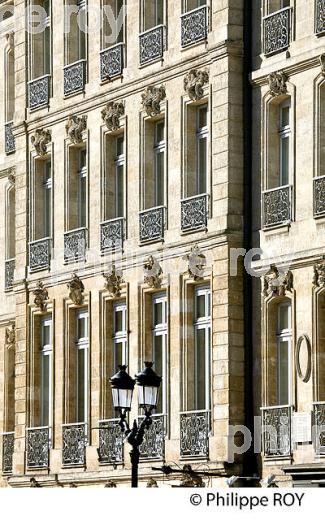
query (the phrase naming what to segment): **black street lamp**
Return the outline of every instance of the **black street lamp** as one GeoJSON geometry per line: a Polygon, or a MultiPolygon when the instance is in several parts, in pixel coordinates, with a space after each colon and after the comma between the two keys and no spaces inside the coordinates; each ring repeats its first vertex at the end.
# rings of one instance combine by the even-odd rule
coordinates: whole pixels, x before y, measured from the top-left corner
{"type": "Polygon", "coordinates": [[[143,442],[145,430],[149,428],[152,423],[151,415],[153,411],[157,406],[160,385],[162,378],[155,373],[152,368],[153,362],[145,362],[145,369],[133,379],[127,374],[125,365],[119,366],[119,372],[112,377],[110,381],[112,388],[112,396],[114,409],[120,414],[120,425],[121,429],[132,448],[130,455],[132,467],[132,487],[138,487],[138,468],[140,456],[140,452],[139,448],[143,442]],[[139,426],[135,419],[131,430],[127,420],[127,412],[131,410],[133,391],[136,382],[138,386],[138,393],[139,405],[144,411],[145,417],[139,426]]]}

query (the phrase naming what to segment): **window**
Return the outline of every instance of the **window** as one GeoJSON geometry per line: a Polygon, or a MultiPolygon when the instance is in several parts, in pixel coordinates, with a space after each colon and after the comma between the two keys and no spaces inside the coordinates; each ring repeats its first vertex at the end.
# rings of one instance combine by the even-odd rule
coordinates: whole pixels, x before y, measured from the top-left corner
{"type": "Polygon", "coordinates": [[[167,340],[167,321],[168,317],[167,302],[167,298],[165,294],[154,295],[152,302],[152,360],[154,364],[154,369],[157,374],[162,376],[162,383],[159,395],[158,405],[156,411],[157,414],[162,414],[166,413],[166,362],[167,340]]]}
{"type": "Polygon", "coordinates": [[[114,305],[113,310],[113,373],[118,372],[118,366],[127,364],[127,341],[126,318],[126,306],[125,302],[119,302],[114,305]]]}
{"type": "Polygon", "coordinates": [[[206,0],[185,0],[185,12],[188,12],[200,7],[204,6],[208,3],[207,2],[206,0]]]}
{"type": "Polygon", "coordinates": [[[290,158],[290,136],[291,132],[290,127],[290,102],[286,100],[280,107],[279,113],[280,117],[279,126],[279,144],[280,158],[279,156],[280,163],[279,168],[280,176],[279,180],[280,186],[284,186],[289,184],[290,158]]]}
{"type": "Polygon", "coordinates": [[[210,351],[211,321],[210,300],[211,296],[209,287],[198,287],[195,291],[194,327],[194,340],[195,344],[194,363],[194,378],[195,392],[194,396],[195,402],[194,406],[196,410],[210,410],[210,351]]]}
{"type": "Polygon", "coordinates": [[[278,405],[289,405],[291,402],[291,355],[292,335],[291,312],[291,304],[287,302],[282,304],[278,305],[277,334],[277,389],[278,405]]]}
{"type": "Polygon", "coordinates": [[[12,32],[7,36],[8,40],[8,46],[5,55],[5,70],[6,72],[4,77],[5,85],[5,122],[7,123],[11,122],[14,118],[15,104],[15,75],[14,52],[14,36],[12,32]]]}
{"type": "Polygon", "coordinates": [[[51,0],[30,0],[30,13],[36,20],[40,17],[35,16],[38,11],[33,12],[33,8],[36,6],[40,6],[45,10],[46,14],[45,26],[43,31],[39,32],[39,22],[33,22],[33,23],[37,29],[36,31],[30,31],[30,79],[33,80],[48,74],[51,74],[51,56],[52,52],[51,45],[52,47],[51,36],[51,0]]]}
{"type": "Polygon", "coordinates": [[[268,14],[271,14],[285,8],[290,7],[290,0],[267,0],[268,6],[268,14]]]}
{"type": "Polygon", "coordinates": [[[33,182],[34,183],[33,192],[31,195],[31,199],[33,206],[33,219],[32,240],[40,240],[46,238],[50,238],[52,234],[52,166],[51,159],[42,160],[36,159],[34,163],[33,182]]]}
{"type": "Polygon", "coordinates": [[[70,231],[87,227],[88,217],[88,186],[87,163],[87,148],[79,148],[71,146],[69,149],[69,163],[67,183],[68,187],[67,201],[68,207],[68,230],[70,231]]]}
{"type": "Polygon", "coordinates": [[[41,376],[40,395],[40,426],[51,426],[52,422],[52,354],[53,350],[52,345],[52,319],[47,317],[41,321],[41,332],[40,359],[41,363],[40,372],[41,376]]]}
{"type": "Polygon", "coordinates": [[[124,142],[124,134],[120,134],[116,136],[107,135],[106,140],[105,175],[104,187],[105,195],[104,220],[106,221],[118,218],[123,218],[125,215],[125,165],[124,142]]]}
{"type": "Polygon", "coordinates": [[[151,208],[165,205],[165,185],[166,181],[165,176],[165,123],[163,119],[154,123],[150,121],[146,122],[146,150],[144,192],[144,199],[145,209],[149,209],[151,208]]]}
{"type": "Polygon", "coordinates": [[[142,0],[142,23],[143,31],[145,31],[160,25],[164,24],[164,0],[142,0]]]}
{"type": "Polygon", "coordinates": [[[10,186],[7,192],[7,197],[6,220],[6,260],[10,260],[15,258],[16,254],[15,252],[16,246],[15,241],[16,243],[15,216],[16,216],[15,209],[15,186],[10,186]]]}
{"type": "Polygon", "coordinates": [[[202,107],[198,108],[197,113],[197,193],[199,194],[207,192],[207,138],[208,134],[207,123],[207,105],[202,107]]]}
{"type": "Polygon", "coordinates": [[[88,312],[83,310],[77,313],[76,322],[76,379],[76,422],[86,423],[88,418],[88,352],[89,342],[88,319],[88,312]]]}
{"type": "Polygon", "coordinates": [[[189,197],[207,193],[208,189],[208,109],[207,105],[197,107],[189,105],[188,109],[187,144],[186,156],[187,168],[187,176],[185,185],[186,197],[189,197]]]}
{"type": "Polygon", "coordinates": [[[78,227],[82,228],[86,227],[86,216],[87,194],[87,158],[86,149],[81,149],[78,154],[78,227]]]}
{"type": "Polygon", "coordinates": [[[87,42],[86,38],[87,18],[87,4],[86,0],[66,0],[66,24],[65,39],[66,37],[65,46],[65,58],[66,66],[81,60],[85,60],[87,56],[87,42]]]}
{"type": "Polygon", "coordinates": [[[103,17],[102,40],[102,49],[106,49],[113,45],[125,42],[125,28],[126,4],[126,0],[103,0],[103,17]]]}

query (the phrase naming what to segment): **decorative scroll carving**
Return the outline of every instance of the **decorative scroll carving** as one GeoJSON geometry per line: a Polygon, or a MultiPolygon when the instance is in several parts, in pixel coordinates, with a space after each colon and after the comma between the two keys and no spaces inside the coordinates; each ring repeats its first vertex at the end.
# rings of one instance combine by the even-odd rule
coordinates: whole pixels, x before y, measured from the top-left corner
{"type": "Polygon", "coordinates": [[[183,232],[194,231],[200,229],[206,229],[207,225],[208,213],[208,195],[206,194],[188,198],[181,201],[181,228],[183,232]]]}
{"type": "Polygon", "coordinates": [[[6,291],[10,291],[13,289],[14,281],[15,263],[15,259],[5,260],[5,289],[6,291]]]}
{"type": "Polygon", "coordinates": [[[269,227],[288,224],[292,221],[292,190],[291,186],[285,186],[276,189],[268,190],[263,193],[263,223],[264,227],[269,227]]]}
{"type": "Polygon", "coordinates": [[[99,428],[99,446],[98,450],[99,460],[100,463],[109,464],[117,464],[123,462],[123,444],[124,438],[120,426],[120,419],[111,419],[113,420],[100,421],[99,428]]]}
{"type": "Polygon", "coordinates": [[[109,80],[122,75],[123,71],[124,63],[124,43],[120,43],[100,52],[100,69],[101,81],[109,80]]]}
{"type": "Polygon", "coordinates": [[[80,229],[69,231],[64,234],[64,260],[66,263],[79,261],[84,261],[86,256],[87,242],[87,228],[81,228],[80,229]]]}
{"type": "Polygon", "coordinates": [[[270,295],[277,296],[285,296],[288,292],[292,293],[293,289],[293,275],[291,271],[284,271],[286,270],[279,271],[276,266],[272,265],[269,272],[265,276],[263,282],[263,294],[266,298],[270,295]]]}
{"type": "Polygon", "coordinates": [[[325,262],[321,263],[319,263],[315,265],[314,266],[314,273],[313,284],[315,288],[324,288],[325,286],[325,262]]]}
{"type": "Polygon", "coordinates": [[[141,243],[164,239],[165,225],[165,207],[162,206],[153,208],[140,212],[139,217],[140,241],[141,243]]]}
{"type": "Polygon", "coordinates": [[[8,350],[9,350],[15,347],[16,337],[16,330],[15,325],[13,322],[10,326],[5,329],[5,344],[8,350]]]}
{"type": "Polygon", "coordinates": [[[43,282],[39,281],[38,280],[36,288],[33,292],[34,296],[35,296],[34,303],[37,308],[42,312],[46,312],[47,308],[48,298],[48,292],[46,288],[44,286],[43,282]]]}
{"type": "Polygon", "coordinates": [[[27,430],[26,438],[27,464],[27,469],[36,468],[47,468],[49,464],[49,430],[48,426],[43,428],[31,428],[27,430]]]}
{"type": "Polygon", "coordinates": [[[64,95],[67,96],[83,91],[86,81],[86,60],[79,60],[78,62],[68,65],[64,69],[64,95]]]}
{"type": "Polygon", "coordinates": [[[188,456],[195,457],[202,457],[207,458],[209,451],[209,445],[208,441],[209,437],[209,412],[205,411],[200,411],[196,412],[187,412],[181,413],[180,420],[180,453],[182,457],[188,456]]]}
{"type": "Polygon", "coordinates": [[[142,104],[148,116],[151,117],[158,115],[161,111],[161,107],[160,105],[162,101],[166,98],[166,91],[164,86],[158,87],[149,86],[145,90],[141,95],[142,99],[142,104]]]}
{"type": "Polygon", "coordinates": [[[318,403],[314,403],[313,410],[314,442],[314,447],[315,451],[318,456],[325,455],[325,402],[319,402],[318,403]]]}
{"type": "Polygon", "coordinates": [[[290,41],[291,10],[291,8],[285,8],[287,9],[282,9],[264,18],[264,52],[266,56],[282,51],[288,48],[290,41]]]}
{"type": "Polygon", "coordinates": [[[324,53],[319,56],[319,60],[321,69],[321,73],[324,77],[325,75],[325,53],[324,53]]]}
{"type": "Polygon", "coordinates": [[[111,270],[107,275],[103,274],[104,277],[106,281],[105,284],[105,289],[109,291],[110,294],[113,298],[118,297],[121,295],[121,284],[123,281],[123,274],[121,270],[117,270],[115,265],[113,262],[111,269],[111,270]]]}
{"type": "Polygon", "coordinates": [[[2,436],[2,472],[5,474],[10,474],[12,473],[13,465],[14,443],[14,432],[10,432],[8,433],[4,433],[2,436]]]}
{"type": "Polygon", "coordinates": [[[165,419],[164,415],[153,415],[152,418],[152,424],[149,429],[145,430],[144,439],[142,444],[140,447],[140,455],[141,459],[164,459],[165,451],[165,419]]]}
{"type": "MultiPolygon", "coordinates": [[[[322,177],[318,177],[314,178],[314,217],[319,217],[324,216],[325,212],[325,176],[320,176],[322,177]]],[[[324,71],[324,75],[325,77],[325,73],[324,71]]]]}
{"type": "Polygon", "coordinates": [[[263,435],[264,453],[266,457],[286,456],[290,456],[292,451],[291,442],[291,427],[292,411],[291,407],[285,406],[287,407],[280,407],[264,409],[262,414],[263,420],[263,435]]]}
{"type": "Polygon", "coordinates": [[[140,55],[140,65],[145,65],[145,64],[154,60],[161,59],[163,56],[165,44],[164,43],[164,33],[165,29],[164,26],[160,25],[143,33],[139,35],[140,55]]]}
{"type": "Polygon", "coordinates": [[[50,268],[51,254],[51,239],[44,239],[33,242],[29,244],[29,263],[30,271],[33,272],[41,270],[50,268]]]}
{"type": "Polygon", "coordinates": [[[103,121],[104,121],[109,131],[117,131],[120,127],[120,117],[124,116],[125,110],[123,102],[109,102],[106,106],[101,112],[103,121]]]}
{"type": "Polygon", "coordinates": [[[278,71],[280,72],[274,72],[268,75],[268,83],[271,95],[275,97],[278,96],[287,94],[287,81],[288,79],[286,75],[283,71],[278,71]]]}
{"type": "Polygon", "coordinates": [[[36,79],[29,82],[28,87],[28,91],[29,107],[31,110],[40,108],[48,105],[50,96],[50,80],[51,78],[49,74],[44,76],[36,79]]]}
{"type": "Polygon", "coordinates": [[[74,116],[69,116],[66,126],[66,131],[67,135],[74,144],[80,144],[83,140],[83,133],[87,128],[87,116],[85,115],[81,116],[77,116],[73,115],[74,116]]]}
{"type": "Polygon", "coordinates": [[[209,74],[207,70],[191,69],[187,74],[184,79],[184,88],[188,95],[192,101],[197,101],[204,97],[204,91],[203,86],[209,83],[209,74]]]}
{"type": "Polygon", "coordinates": [[[188,464],[185,464],[183,468],[184,475],[182,477],[181,482],[179,487],[192,487],[201,488],[205,487],[205,485],[201,476],[197,474],[192,470],[192,466],[188,464]]]}
{"type": "Polygon", "coordinates": [[[47,130],[41,128],[36,130],[34,135],[31,137],[31,141],[34,147],[36,152],[38,156],[43,156],[47,154],[47,146],[51,141],[51,131],[47,130]]]}
{"type": "Polygon", "coordinates": [[[76,424],[63,425],[62,430],[62,459],[63,465],[73,466],[74,465],[84,465],[86,462],[86,445],[87,443],[86,426],[85,422],[76,424]]]}
{"type": "Polygon", "coordinates": [[[154,288],[160,288],[161,284],[161,277],[163,272],[161,267],[158,261],[151,255],[144,264],[144,281],[149,287],[154,288]]]}
{"type": "Polygon", "coordinates": [[[207,5],[197,8],[193,10],[182,15],[181,20],[181,42],[182,48],[206,39],[207,38],[208,22],[208,9],[207,5]]]}
{"type": "Polygon", "coordinates": [[[15,152],[16,147],[15,142],[15,138],[13,132],[13,122],[9,122],[5,123],[5,153],[8,155],[15,152]]]}
{"type": "Polygon", "coordinates": [[[182,258],[188,262],[188,275],[196,281],[204,277],[204,270],[206,266],[206,257],[201,251],[198,245],[196,244],[191,248],[191,252],[182,258]]]}
{"type": "Polygon", "coordinates": [[[315,11],[315,31],[317,35],[319,35],[325,32],[325,0],[316,0],[315,11]]]}
{"type": "Polygon", "coordinates": [[[76,273],[73,273],[72,277],[70,281],[67,285],[67,286],[69,290],[69,297],[72,302],[76,305],[79,306],[83,304],[84,297],[83,292],[84,294],[84,285],[83,283],[76,273]]]}
{"type": "Polygon", "coordinates": [[[122,218],[111,219],[111,220],[101,223],[100,228],[100,242],[101,252],[104,253],[117,250],[123,248],[123,244],[125,236],[125,220],[122,216],[122,218]]]}

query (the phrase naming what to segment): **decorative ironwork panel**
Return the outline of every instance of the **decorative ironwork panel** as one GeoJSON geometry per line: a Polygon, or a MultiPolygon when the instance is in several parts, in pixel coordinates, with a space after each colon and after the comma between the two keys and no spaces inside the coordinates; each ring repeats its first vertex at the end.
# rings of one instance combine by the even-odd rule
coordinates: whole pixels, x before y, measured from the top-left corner
{"type": "Polygon", "coordinates": [[[124,437],[121,431],[119,419],[111,419],[113,420],[100,421],[99,434],[99,450],[98,448],[99,461],[100,463],[115,464],[123,462],[123,445],[124,437]]]}
{"type": "MultiPolygon", "coordinates": [[[[153,415],[152,418],[152,423],[149,429],[145,430],[144,439],[142,444],[140,447],[140,457],[143,459],[164,459],[165,451],[165,415],[153,415]]],[[[142,417],[138,419],[141,423],[142,417]]]]}
{"type": "Polygon", "coordinates": [[[27,466],[28,469],[37,468],[48,468],[49,464],[49,452],[50,446],[49,427],[42,427],[40,428],[29,428],[26,432],[27,466]]]}
{"type": "Polygon", "coordinates": [[[325,176],[323,176],[314,179],[314,216],[316,217],[325,215],[325,176]]]}
{"type": "Polygon", "coordinates": [[[208,194],[204,194],[198,196],[192,197],[182,200],[181,205],[181,227],[182,231],[190,231],[205,228],[207,227],[208,207],[208,194]]]}
{"type": "Polygon", "coordinates": [[[209,452],[209,445],[210,415],[208,411],[194,411],[192,412],[185,412],[180,414],[180,455],[183,457],[193,457],[208,458],[209,452]]]}
{"type": "Polygon", "coordinates": [[[64,234],[64,259],[65,263],[85,260],[87,244],[87,231],[85,227],[80,229],[71,231],[64,234]]]}
{"type": "Polygon", "coordinates": [[[10,259],[5,262],[5,290],[8,291],[12,290],[14,281],[15,259],[10,259]]]}
{"type": "Polygon", "coordinates": [[[101,224],[100,233],[100,237],[101,251],[102,253],[118,249],[122,249],[123,245],[124,235],[124,218],[120,218],[107,221],[101,224]]]}
{"type": "Polygon", "coordinates": [[[325,0],[315,0],[315,33],[317,34],[321,34],[325,32],[325,0]]]}
{"type": "Polygon", "coordinates": [[[292,219],[291,186],[285,186],[272,190],[268,190],[263,193],[263,211],[264,227],[274,226],[289,223],[292,219]]]}
{"type": "Polygon", "coordinates": [[[139,35],[140,55],[140,65],[143,65],[154,60],[163,58],[164,48],[164,35],[165,27],[162,25],[154,27],[154,28],[144,32],[139,35]]]}
{"type": "Polygon", "coordinates": [[[50,83],[51,75],[46,75],[42,77],[34,80],[33,80],[28,83],[28,89],[29,109],[35,109],[49,105],[50,91],[50,83]]]}
{"type": "Polygon", "coordinates": [[[64,95],[67,96],[83,91],[86,83],[86,60],[81,60],[79,61],[64,67],[64,95]]]}
{"type": "Polygon", "coordinates": [[[198,42],[207,38],[208,23],[208,6],[203,6],[196,9],[186,13],[182,15],[181,20],[181,44],[183,48],[194,43],[198,42]]]}
{"type": "Polygon", "coordinates": [[[120,43],[100,52],[100,67],[101,81],[104,81],[122,75],[123,70],[124,66],[124,43],[120,43]]]}
{"type": "Polygon", "coordinates": [[[292,452],[291,439],[291,426],[292,408],[287,406],[285,407],[273,407],[262,410],[263,430],[263,439],[264,455],[267,457],[290,456],[292,452]]]}
{"type": "Polygon", "coordinates": [[[12,473],[13,465],[14,443],[14,432],[11,432],[7,433],[3,433],[2,438],[2,471],[4,474],[8,474],[12,473]]]}
{"type": "Polygon", "coordinates": [[[15,140],[12,129],[13,129],[13,122],[9,122],[5,124],[5,153],[8,154],[15,152],[15,140]]]}
{"type": "Polygon", "coordinates": [[[290,41],[291,20],[292,12],[292,8],[290,7],[276,12],[264,18],[264,51],[265,55],[270,55],[284,50],[289,47],[290,41]]]}
{"type": "Polygon", "coordinates": [[[323,402],[321,403],[314,403],[313,412],[313,418],[314,448],[317,455],[325,455],[325,403],[323,402]]]}
{"type": "Polygon", "coordinates": [[[141,212],[139,216],[140,222],[139,221],[140,229],[140,242],[145,242],[164,239],[165,219],[165,207],[157,207],[141,212]]]}
{"type": "Polygon", "coordinates": [[[63,465],[85,465],[86,461],[86,447],[87,443],[86,428],[86,423],[77,423],[75,424],[67,424],[62,426],[62,459],[63,465]]]}
{"type": "Polygon", "coordinates": [[[50,268],[51,252],[51,239],[46,238],[41,240],[36,241],[29,244],[29,265],[30,271],[36,271],[50,268]]]}

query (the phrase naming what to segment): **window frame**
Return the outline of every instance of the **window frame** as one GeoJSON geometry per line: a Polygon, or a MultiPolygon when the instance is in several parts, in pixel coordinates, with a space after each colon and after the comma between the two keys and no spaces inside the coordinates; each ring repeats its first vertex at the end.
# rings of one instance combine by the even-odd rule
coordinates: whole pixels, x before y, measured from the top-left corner
{"type": "Polygon", "coordinates": [[[77,194],[78,202],[78,217],[77,222],[78,228],[87,228],[87,209],[88,187],[88,165],[87,163],[88,159],[87,146],[78,150],[78,169],[77,174],[78,190],[77,194]],[[84,184],[85,193],[85,197],[83,200],[82,193],[82,186],[84,184]],[[83,152],[85,155],[85,161],[83,161],[82,156],[83,152]]]}
{"type": "Polygon", "coordinates": [[[156,412],[157,415],[167,415],[167,383],[166,379],[167,371],[167,358],[168,336],[168,298],[166,293],[157,293],[152,296],[151,304],[152,320],[152,328],[151,332],[152,338],[152,346],[151,350],[152,354],[152,359],[155,369],[156,357],[156,353],[155,349],[156,345],[156,337],[162,337],[162,374],[157,374],[162,376],[162,380],[160,393],[161,403],[161,412],[156,412]],[[162,320],[159,324],[155,324],[155,305],[162,304],[162,320]]]}
{"type": "Polygon", "coordinates": [[[76,387],[76,410],[75,410],[77,422],[83,423],[87,424],[88,420],[89,406],[88,397],[89,383],[88,385],[89,373],[89,362],[88,358],[89,348],[89,313],[88,309],[82,309],[76,312],[75,337],[75,345],[76,349],[75,353],[76,367],[76,379],[75,383],[76,387]],[[80,375],[79,353],[81,350],[84,354],[83,365],[84,369],[83,378],[83,385],[84,389],[83,394],[83,403],[84,417],[82,421],[80,421],[80,412],[79,399],[80,401],[79,391],[80,375]],[[79,319],[85,319],[87,335],[82,337],[78,336],[79,319]]]}
{"type": "Polygon", "coordinates": [[[127,365],[128,351],[127,316],[127,304],[125,300],[117,302],[116,301],[113,305],[112,341],[113,349],[112,356],[113,372],[118,369],[117,364],[117,345],[122,345],[122,360],[121,365],[127,365]],[[116,330],[116,313],[122,311],[122,330],[118,332],[116,330]]]}
{"type": "Polygon", "coordinates": [[[292,385],[293,381],[292,376],[292,351],[293,345],[292,322],[292,306],[291,302],[285,302],[278,304],[277,309],[277,327],[276,334],[277,356],[277,363],[276,367],[277,373],[277,402],[279,406],[290,406],[292,403],[292,385]],[[282,384],[280,380],[281,374],[279,362],[280,356],[280,348],[283,343],[288,343],[288,351],[287,355],[288,359],[288,372],[287,376],[288,378],[287,382],[288,402],[286,403],[280,403],[281,399],[280,399],[282,384]],[[289,327],[284,329],[280,329],[280,315],[281,311],[284,307],[288,307],[288,323],[289,327]]]}
{"type": "Polygon", "coordinates": [[[52,176],[52,162],[51,157],[44,161],[43,168],[43,208],[44,230],[44,238],[52,238],[52,211],[53,213],[52,196],[53,183],[52,176]],[[47,175],[49,165],[50,176],[47,175]]]}
{"type": "Polygon", "coordinates": [[[41,365],[40,374],[40,427],[47,427],[51,428],[53,420],[53,387],[53,320],[52,316],[46,316],[41,319],[40,327],[41,325],[40,338],[41,342],[40,347],[40,354],[41,358],[40,361],[41,365]],[[49,366],[48,383],[48,419],[49,420],[45,421],[44,414],[44,367],[44,358],[45,356],[49,358],[48,362],[49,366]],[[49,325],[50,331],[50,343],[46,344],[44,340],[44,328],[49,325]]]}
{"type": "Polygon", "coordinates": [[[212,328],[211,311],[211,289],[209,285],[195,287],[194,296],[194,318],[193,322],[194,334],[194,379],[195,391],[194,395],[195,405],[195,409],[199,411],[198,402],[198,393],[199,387],[197,369],[198,371],[198,330],[205,330],[205,345],[204,349],[205,359],[205,406],[204,410],[210,411],[211,405],[211,391],[210,387],[211,383],[211,332],[212,328]],[[204,296],[205,300],[204,307],[205,305],[205,317],[198,318],[198,296],[204,296]]]}
{"type": "Polygon", "coordinates": [[[165,182],[166,170],[165,166],[166,148],[166,144],[165,129],[166,127],[164,118],[155,123],[154,134],[154,145],[153,149],[154,155],[154,181],[155,185],[154,202],[154,207],[165,206],[165,182]],[[161,157],[163,170],[162,203],[159,203],[158,180],[159,175],[158,158],[161,157]],[[163,132],[164,136],[163,140],[158,141],[158,126],[163,124],[163,132]]]}
{"type": "Polygon", "coordinates": [[[279,187],[290,185],[291,152],[291,126],[290,122],[291,116],[291,102],[289,98],[279,105],[279,129],[278,133],[279,139],[279,187]],[[284,142],[287,138],[288,142],[287,146],[288,150],[288,158],[287,171],[286,176],[283,167],[283,154],[284,142]],[[287,125],[283,125],[282,120],[283,110],[288,108],[289,121],[287,125]],[[285,178],[288,182],[283,182],[285,178]]]}
{"type": "Polygon", "coordinates": [[[208,140],[209,136],[208,117],[208,104],[204,104],[197,107],[196,116],[196,187],[197,195],[204,194],[208,192],[208,140]],[[201,191],[200,187],[201,181],[201,149],[200,145],[202,140],[206,140],[205,151],[206,154],[205,159],[206,168],[204,181],[205,183],[205,190],[201,191]],[[200,113],[204,110],[206,110],[206,114],[207,124],[201,128],[200,123],[200,113]]]}
{"type": "MultiPolygon", "coordinates": [[[[42,48],[43,54],[42,58],[43,62],[43,70],[41,75],[35,73],[35,62],[37,61],[37,57],[34,56],[34,41],[32,32],[29,33],[28,51],[29,57],[29,65],[28,67],[29,81],[33,81],[47,75],[52,75],[53,65],[53,50],[52,15],[52,0],[48,0],[49,6],[49,12],[46,21],[44,29],[42,33],[42,48]],[[45,56],[47,47],[46,42],[46,32],[49,28],[49,56],[45,56]],[[46,70],[46,60],[49,65],[49,71],[46,70]],[[45,59],[48,57],[48,60],[45,59]]],[[[34,4],[34,0],[28,0],[28,10],[29,24],[30,22],[30,16],[33,11],[34,5],[41,5],[39,4],[34,4]]],[[[41,7],[45,8],[44,7],[44,0],[43,0],[41,7]]]]}

